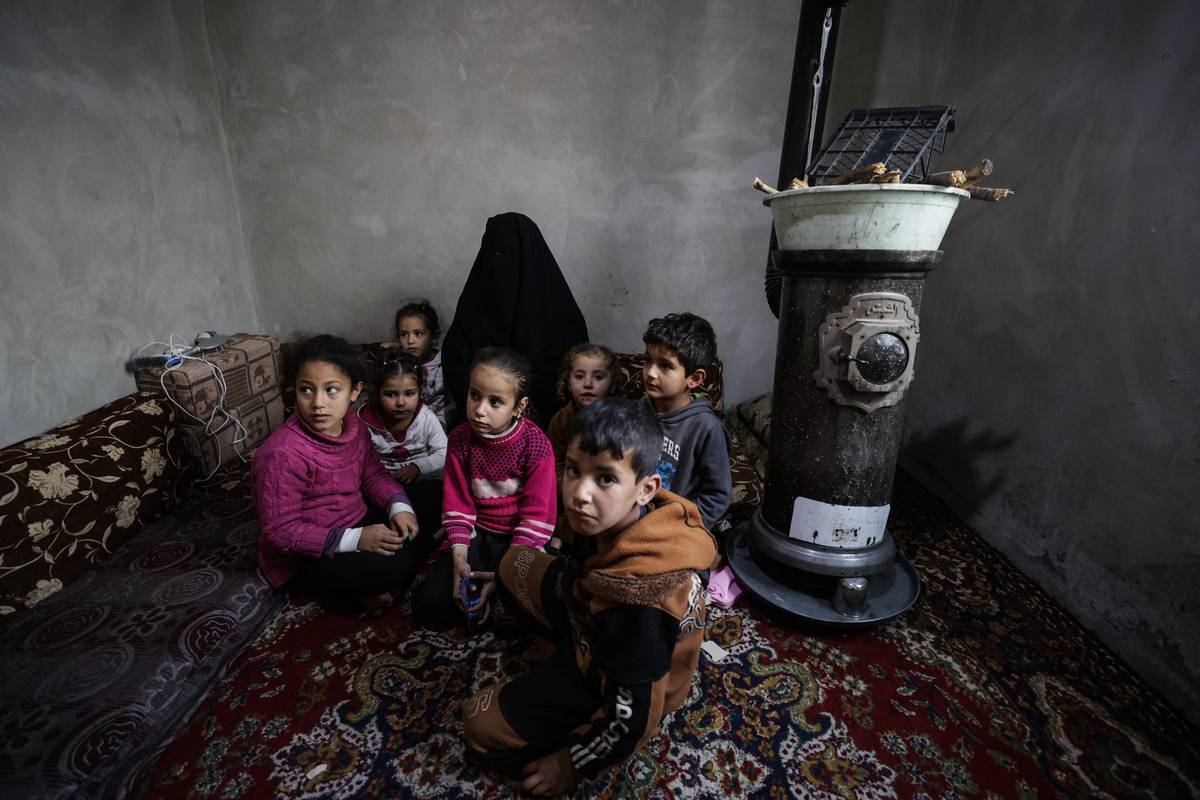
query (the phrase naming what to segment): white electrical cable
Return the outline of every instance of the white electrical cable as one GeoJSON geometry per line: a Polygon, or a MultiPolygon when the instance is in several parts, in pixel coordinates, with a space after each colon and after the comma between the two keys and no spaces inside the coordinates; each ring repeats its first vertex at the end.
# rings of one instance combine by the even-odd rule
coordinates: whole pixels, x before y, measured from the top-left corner
{"type": "Polygon", "coordinates": [[[139,357],[147,347],[158,345],[165,348],[163,355],[177,362],[164,365],[160,377],[160,385],[166,398],[190,418],[204,426],[204,433],[215,440],[217,454],[216,465],[203,480],[210,480],[224,463],[221,441],[217,435],[232,423],[236,430],[232,443],[238,458],[245,462],[241,446],[249,437],[248,430],[241,421],[236,411],[225,408],[227,385],[223,372],[217,365],[207,359],[198,348],[188,344],[182,337],[172,332],[168,342],[150,342],[138,350],[139,357]],[[167,374],[182,367],[187,361],[198,361],[208,366],[220,390],[218,398],[206,420],[195,415],[176,400],[168,390],[165,383],[167,374]],[[222,415],[223,419],[214,429],[218,412],[222,415]],[[193,355],[199,351],[199,356],[193,355]]]}

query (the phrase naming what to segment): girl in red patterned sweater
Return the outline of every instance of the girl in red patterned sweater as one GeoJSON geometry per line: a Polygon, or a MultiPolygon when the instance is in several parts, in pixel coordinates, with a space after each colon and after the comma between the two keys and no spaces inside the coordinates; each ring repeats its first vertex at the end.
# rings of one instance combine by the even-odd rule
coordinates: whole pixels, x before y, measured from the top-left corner
{"type": "Polygon", "coordinates": [[[424,583],[413,591],[413,614],[418,622],[428,627],[447,629],[466,618],[481,622],[494,611],[503,616],[503,609],[492,609],[496,567],[511,543],[542,549],[554,531],[556,512],[556,475],[552,448],[546,436],[523,415],[528,405],[527,386],[531,370],[526,357],[506,348],[488,347],[479,351],[471,366],[464,421],[450,433],[444,470],[442,523],[447,537],[424,583]]]}

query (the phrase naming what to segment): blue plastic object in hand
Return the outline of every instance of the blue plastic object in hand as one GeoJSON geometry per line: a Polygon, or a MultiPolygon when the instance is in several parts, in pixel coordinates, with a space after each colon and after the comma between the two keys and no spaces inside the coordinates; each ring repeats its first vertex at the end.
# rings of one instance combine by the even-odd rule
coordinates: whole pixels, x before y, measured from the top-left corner
{"type": "Polygon", "coordinates": [[[481,597],[482,583],[475,579],[468,578],[460,583],[460,595],[469,622],[473,623],[479,621],[485,614],[481,597]]]}

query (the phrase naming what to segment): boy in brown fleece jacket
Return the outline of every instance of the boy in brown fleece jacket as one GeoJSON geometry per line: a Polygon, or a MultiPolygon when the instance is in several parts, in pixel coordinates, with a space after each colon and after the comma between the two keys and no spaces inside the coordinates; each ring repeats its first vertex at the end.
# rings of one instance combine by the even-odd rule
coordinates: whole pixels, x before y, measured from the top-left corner
{"type": "Polygon", "coordinates": [[[718,553],[694,503],[664,490],[655,469],[662,445],[662,427],[643,403],[608,397],[584,408],[570,426],[562,492],[565,513],[575,538],[575,557],[563,560],[526,547],[512,546],[499,566],[499,582],[507,607],[520,609],[559,644],[554,654],[528,676],[480,690],[464,706],[464,725],[470,756],[498,768],[521,769],[524,789],[537,796],[554,796],[624,760],[658,730],[663,715],[677,709],[688,694],[704,632],[706,610],[704,587],[698,573],[710,567],[718,553]]]}

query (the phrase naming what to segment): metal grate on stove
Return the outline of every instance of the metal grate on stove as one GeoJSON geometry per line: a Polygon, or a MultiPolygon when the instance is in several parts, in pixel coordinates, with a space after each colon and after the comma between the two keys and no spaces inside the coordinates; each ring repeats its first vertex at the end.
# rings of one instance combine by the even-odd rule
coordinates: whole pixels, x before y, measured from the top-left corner
{"type": "Polygon", "coordinates": [[[943,152],[947,133],[954,129],[955,108],[950,106],[915,106],[851,110],[834,134],[807,168],[807,180],[810,186],[828,185],[840,176],[862,165],[884,162],[889,170],[901,170],[901,182],[921,182],[927,173],[932,154],[943,152]]]}

